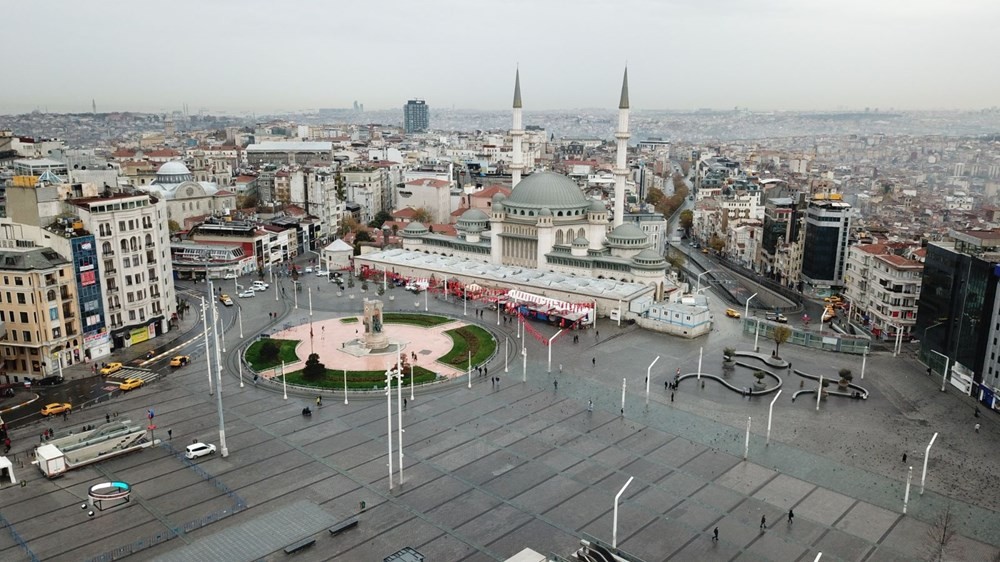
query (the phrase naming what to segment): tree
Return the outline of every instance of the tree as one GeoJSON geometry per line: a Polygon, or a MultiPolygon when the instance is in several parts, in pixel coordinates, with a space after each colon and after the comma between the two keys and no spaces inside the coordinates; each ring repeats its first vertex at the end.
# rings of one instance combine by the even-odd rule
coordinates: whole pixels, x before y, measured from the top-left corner
{"type": "Polygon", "coordinates": [[[385,222],[393,220],[392,216],[389,212],[382,210],[377,213],[374,217],[372,221],[368,223],[369,227],[378,229],[382,228],[382,227],[385,222]]]}
{"type": "Polygon", "coordinates": [[[686,232],[689,232],[693,225],[693,221],[694,215],[693,211],[689,209],[684,209],[686,210],[681,211],[679,218],[679,223],[681,227],[685,229],[686,232]]]}
{"type": "Polygon", "coordinates": [[[168,220],[168,228],[170,233],[172,233],[177,232],[181,230],[181,228],[178,222],[172,219],[168,220]]]}
{"type": "Polygon", "coordinates": [[[308,380],[318,380],[323,378],[326,373],[325,365],[319,361],[319,355],[314,353],[309,355],[302,372],[304,377],[308,380]]]}
{"type": "Polygon", "coordinates": [[[932,522],[931,526],[926,531],[927,535],[928,557],[929,561],[941,562],[946,559],[945,554],[946,549],[956,533],[957,522],[955,517],[951,510],[951,505],[949,502],[944,510],[939,512],[932,522]]]}
{"type": "Polygon", "coordinates": [[[853,379],[853,375],[851,370],[846,368],[841,368],[838,373],[840,377],[842,387],[843,386],[847,386],[853,379]]]}
{"type": "Polygon", "coordinates": [[[781,344],[787,342],[792,334],[792,330],[787,326],[782,325],[774,328],[772,332],[772,339],[776,342],[776,347],[774,353],[774,357],[779,357],[779,348],[781,344]]]}
{"type": "Polygon", "coordinates": [[[263,361],[271,362],[278,359],[280,354],[280,347],[276,342],[271,339],[263,339],[259,351],[259,356],[263,361]]]}
{"type": "Polygon", "coordinates": [[[342,237],[346,235],[347,233],[356,231],[360,225],[356,219],[351,215],[346,215],[342,220],[337,232],[338,236],[342,237]]]}
{"type": "Polygon", "coordinates": [[[421,207],[414,210],[413,221],[421,223],[426,225],[432,222],[432,217],[430,211],[423,207],[421,207]]]}
{"type": "Polygon", "coordinates": [[[679,270],[683,267],[686,261],[684,255],[678,252],[671,250],[666,257],[666,260],[670,266],[679,270]]]}
{"type": "Polygon", "coordinates": [[[372,242],[373,239],[369,232],[363,230],[356,233],[355,238],[355,243],[366,242],[372,242]]]}
{"type": "Polygon", "coordinates": [[[335,175],[335,191],[338,203],[346,203],[346,182],[345,178],[341,175],[341,170],[338,168],[335,175]]]}

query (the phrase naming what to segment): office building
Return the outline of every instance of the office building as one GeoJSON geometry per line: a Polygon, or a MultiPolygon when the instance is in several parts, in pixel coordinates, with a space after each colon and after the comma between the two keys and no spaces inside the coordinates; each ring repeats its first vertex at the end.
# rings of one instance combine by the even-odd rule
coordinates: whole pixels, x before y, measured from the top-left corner
{"type": "Polygon", "coordinates": [[[844,267],[846,263],[851,220],[850,205],[842,201],[840,194],[817,194],[809,201],[805,218],[805,233],[801,276],[801,280],[810,286],[813,290],[822,293],[842,286],[844,267]]]}
{"type": "Polygon", "coordinates": [[[410,134],[426,132],[429,127],[429,109],[424,100],[418,99],[410,99],[404,107],[404,128],[406,134],[410,134]]]}

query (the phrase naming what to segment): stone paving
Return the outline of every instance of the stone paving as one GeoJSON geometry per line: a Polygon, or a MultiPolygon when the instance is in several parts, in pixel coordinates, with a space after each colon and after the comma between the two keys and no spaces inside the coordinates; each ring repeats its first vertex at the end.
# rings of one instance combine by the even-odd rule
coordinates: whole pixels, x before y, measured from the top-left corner
{"type": "MultiPolygon", "coordinates": [[[[720,372],[722,345],[753,346],[728,326],[694,343],[607,324],[600,325],[602,339],[583,332],[580,344],[556,347],[553,362],[566,366],[563,374],[547,372],[544,347],[529,339],[527,381],[523,384],[519,357],[504,374],[502,354],[489,367],[502,377],[498,388],[484,378],[474,378],[471,391],[462,381],[417,395],[404,412],[404,480],[388,490],[385,402],[351,397],[349,406],[330,399],[307,420],[298,413],[309,397],[288,398],[226,378],[223,389],[229,456],[201,458],[197,464],[244,499],[249,508],[132,555],[135,560],[156,559],[188,544],[209,543],[303,500],[317,504],[334,520],[359,514],[360,526],[333,537],[320,531],[314,546],[295,555],[297,560],[379,560],[407,545],[433,560],[503,560],[525,547],[566,556],[576,549],[584,532],[610,543],[614,496],[630,476],[635,478],[619,502],[618,546],[643,560],[813,560],[820,551],[824,560],[914,560],[928,557],[927,535],[937,514],[950,504],[959,526],[945,559],[990,560],[1000,544],[1000,524],[990,483],[997,475],[996,420],[984,419],[983,433],[973,434],[965,418],[954,413],[972,405],[952,392],[940,394],[910,357],[869,356],[865,386],[873,391],[870,400],[828,399],[816,412],[814,399],[791,402],[788,390],[778,399],[770,445],[764,446],[768,398],[742,398],[721,387],[683,380],[673,403],[661,386],[677,367],[696,372],[700,347],[705,346],[703,371],[720,372]],[[918,494],[923,448],[935,430],[941,434],[932,453],[926,493],[918,494]],[[907,516],[901,513],[906,467],[898,459],[907,450],[915,472],[907,516]],[[648,407],[643,383],[647,367],[656,355],[662,356],[653,373],[648,407]],[[742,460],[747,418],[752,418],[749,460],[742,460]],[[623,416],[620,410],[622,377],[628,379],[623,416]],[[759,529],[761,514],[767,517],[768,530],[759,529]],[[716,526],[721,534],[717,543],[709,537],[716,526]],[[789,508],[795,511],[794,524],[785,520],[789,508]]],[[[34,553],[45,560],[85,560],[225,508],[228,500],[163,448],[116,458],[48,482],[32,466],[17,469],[28,485],[0,489],[0,512],[34,553]],[[110,476],[130,482],[140,500],[89,518],[79,506],[88,486],[110,476]]],[[[204,393],[204,371],[196,364],[115,402],[114,407],[132,417],[154,404],[161,427],[171,426],[176,447],[195,438],[219,443],[214,401],[204,393]]],[[[850,365],[859,383],[857,358],[783,347],[782,355],[811,373],[850,365]]],[[[10,533],[1,533],[0,559],[28,559],[10,533]]],[[[104,414],[95,410],[74,413],[77,425],[104,414]]],[[[285,560],[280,546],[258,559],[285,560]]]]}

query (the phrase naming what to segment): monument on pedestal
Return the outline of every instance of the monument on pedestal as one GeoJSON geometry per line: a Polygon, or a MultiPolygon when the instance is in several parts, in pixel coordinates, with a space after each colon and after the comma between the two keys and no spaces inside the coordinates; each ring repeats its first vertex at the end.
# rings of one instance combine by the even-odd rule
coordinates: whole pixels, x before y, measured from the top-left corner
{"type": "Polygon", "coordinates": [[[362,341],[363,347],[368,350],[381,350],[389,347],[389,341],[388,337],[383,330],[383,302],[379,300],[372,300],[364,299],[364,314],[363,318],[364,328],[364,333],[362,341]]]}

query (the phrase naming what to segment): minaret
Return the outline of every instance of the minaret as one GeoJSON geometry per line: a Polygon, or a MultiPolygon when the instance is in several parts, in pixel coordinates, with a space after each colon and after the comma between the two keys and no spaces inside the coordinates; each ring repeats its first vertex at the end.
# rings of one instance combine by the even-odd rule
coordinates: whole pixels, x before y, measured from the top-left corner
{"type": "Polygon", "coordinates": [[[623,224],[626,177],[628,173],[627,164],[627,146],[630,135],[628,131],[629,102],[628,93],[627,66],[624,73],[619,106],[618,127],[615,133],[616,143],[616,164],[613,172],[615,180],[613,228],[623,224]]]}
{"type": "Polygon", "coordinates": [[[513,159],[511,166],[512,174],[512,188],[517,186],[521,179],[521,174],[524,167],[522,149],[522,137],[524,133],[522,125],[522,117],[521,113],[522,105],[519,78],[519,68],[516,72],[513,105],[513,122],[511,131],[513,159]]]}

